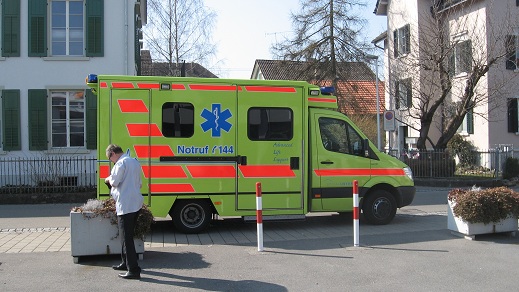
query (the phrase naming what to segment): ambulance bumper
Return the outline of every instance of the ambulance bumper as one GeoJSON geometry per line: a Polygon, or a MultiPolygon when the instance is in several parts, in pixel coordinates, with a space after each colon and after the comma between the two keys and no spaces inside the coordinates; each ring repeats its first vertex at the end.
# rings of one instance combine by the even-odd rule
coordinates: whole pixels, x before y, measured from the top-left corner
{"type": "Polygon", "coordinates": [[[403,207],[411,204],[414,198],[416,192],[416,188],[413,186],[401,186],[403,187],[398,187],[398,190],[400,195],[400,199],[398,207],[403,207]]]}

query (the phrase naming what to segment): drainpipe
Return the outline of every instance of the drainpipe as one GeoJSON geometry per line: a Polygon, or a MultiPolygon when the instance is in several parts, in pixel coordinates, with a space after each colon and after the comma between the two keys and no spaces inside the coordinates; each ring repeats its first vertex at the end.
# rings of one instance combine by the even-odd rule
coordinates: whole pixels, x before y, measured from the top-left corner
{"type": "Polygon", "coordinates": [[[124,24],[125,28],[124,26],[125,31],[124,36],[125,40],[124,41],[125,46],[124,55],[124,75],[128,75],[128,1],[126,0],[124,1],[122,1],[122,2],[124,6],[124,19],[125,17],[124,24]]]}

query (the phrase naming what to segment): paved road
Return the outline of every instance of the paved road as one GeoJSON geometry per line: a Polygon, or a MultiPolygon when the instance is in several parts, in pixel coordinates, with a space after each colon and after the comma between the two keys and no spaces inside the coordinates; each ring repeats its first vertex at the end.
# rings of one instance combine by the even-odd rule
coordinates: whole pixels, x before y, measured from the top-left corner
{"type": "Polygon", "coordinates": [[[447,230],[446,205],[447,189],[431,188],[419,188],[414,205],[400,209],[394,221],[388,226],[374,226],[361,223],[361,247],[353,247],[351,217],[334,214],[312,214],[304,221],[282,222],[264,222],[265,252],[258,252],[256,248],[256,225],[235,219],[226,219],[215,222],[208,232],[200,235],[187,235],[176,233],[167,221],[154,224],[153,233],[145,240],[146,251],[141,265],[144,269],[142,281],[126,281],[118,278],[110,266],[119,261],[117,256],[83,257],[78,265],[73,263],[70,253],[68,212],[73,205],[19,206],[0,206],[0,291],[38,290],[67,291],[85,291],[100,290],[123,291],[133,290],[160,291],[168,289],[183,291],[207,290],[212,291],[353,291],[359,290],[380,291],[454,291],[458,290],[489,291],[517,291],[519,264],[519,238],[503,234],[478,237],[475,242],[454,236],[447,230]]]}

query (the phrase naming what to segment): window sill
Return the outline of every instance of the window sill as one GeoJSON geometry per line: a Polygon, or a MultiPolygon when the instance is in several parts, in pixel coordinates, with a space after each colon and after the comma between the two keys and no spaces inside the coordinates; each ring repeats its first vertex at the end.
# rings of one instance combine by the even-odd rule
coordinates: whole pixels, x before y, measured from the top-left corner
{"type": "Polygon", "coordinates": [[[77,148],[55,148],[57,149],[53,149],[47,150],[44,152],[47,154],[89,154],[91,151],[87,149],[77,148]]]}
{"type": "Polygon", "coordinates": [[[7,154],[7,151],[0,150],[0,155],[4,155],[7,154]]]}
{"type": "Polygon", "coordinates": [[[466,72],[463,72],[459,73],[453,76],[454,79],[464,78],[468,77],[468,73],[466,72]]]}
{"type": "Polygon", "coordinates": [[[56,57],[43,57],[43,60],[46,61],[88,61],[91,59],[88,57],[84,57],[76,56],[78,57],[66,56],[58,56],[56,57]]]}
{"type": "Polygon", "coordinates": [[[4,57],[0,57],[0,61],[5,61],[7,59],[4,57]]]}

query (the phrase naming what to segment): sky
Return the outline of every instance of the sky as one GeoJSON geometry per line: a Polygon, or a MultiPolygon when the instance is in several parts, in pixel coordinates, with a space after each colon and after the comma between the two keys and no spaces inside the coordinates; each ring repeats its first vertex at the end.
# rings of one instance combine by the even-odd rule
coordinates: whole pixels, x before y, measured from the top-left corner
{"type": "MultiPolygon", "coordinates": [[[[299,0],[205,0],[205,5],[217,14],[216,22],[213,32],[213,42],[218,46],[217,58],[220,62],[213,68],[207,68],[221,78],[239,78],[250,79],[255,59],[273,59],[270,49],[272,44],[284,40],[283,36],[290,36],[292,28],[289,12],[300,13],[299,0]]],[[[367,40],[370,42],[381,33],[386,30],[386,17],[373,15],[376,0],[365,0],[368,6],[360,12],[361,16],[369,21],[365,31],[367,40]]],[[[382,60],[382,50],[377,50],[380,54],[379,60],[382,60]]]]}

